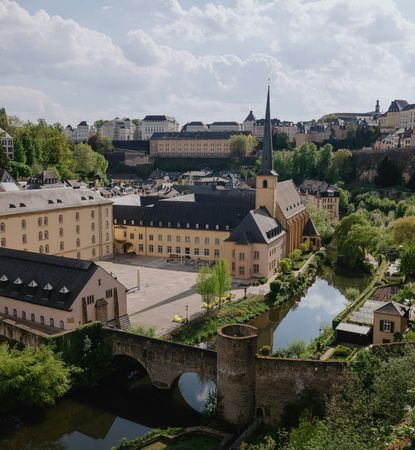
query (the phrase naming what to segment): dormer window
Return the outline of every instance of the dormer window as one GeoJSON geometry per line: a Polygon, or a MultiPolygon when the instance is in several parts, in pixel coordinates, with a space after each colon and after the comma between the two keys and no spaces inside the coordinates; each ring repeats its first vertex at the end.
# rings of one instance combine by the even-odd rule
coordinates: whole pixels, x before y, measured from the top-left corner
{"type": "Polygon", "coordinates": [[[20,207],[25,207],[27,206],[23,203],[20,203],[20,207]]]}
{"type": "Polygon", "coordinates": [[[209,224],[206,224],[205,227],[205,229],[209,229],[209,224]]]}
{"type": "Polygon", "coordinates": [[[190,228],[190,224],[188,223],[186,223],[186,228],[190,228]]]}
{"type": "Polygon", "coordinates": [[[15,208],[17,207],[13,204],[9,204],[9,208],[15,208]]]}

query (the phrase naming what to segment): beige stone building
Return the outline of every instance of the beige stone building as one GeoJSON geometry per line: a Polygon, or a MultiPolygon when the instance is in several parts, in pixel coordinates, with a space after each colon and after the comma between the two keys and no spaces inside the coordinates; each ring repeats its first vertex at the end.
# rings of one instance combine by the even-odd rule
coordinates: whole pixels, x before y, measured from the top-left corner
{"type": "Polygon", "coordinates": [[[262,157],[262,167],[256,178],[256,190],[220,190],[213,192],[197,193],[171,199],[155,201],[151,206],[114,205],[114,229],[115,249],[116,253],[133,253],[150,256],[157,256],[170,259],[191,260],[210,262],[223,258],[227,260],[233,276],[244,279],[255,277],[270,277],[277,270],[279,261],[302,243],[305,239],[309,239],[317,247],[319,243],[318,236],[306,209],[292,181],[278,182],[278,175],[273,171],[271,125],[268,96],[262,157]]]}
{"type": "Polygon", "coordinates": [[[409,314],[409,309],[408,307],[393,301],[390,301],[374,311],[373,332],[373,344],[378,344],[394,342],[394,333],[402,333],[408,328],[409,314]]]}
{"type": "Polygon", "coordinates": [[[12,319],[19,323],[51,334],[64,330],[72,330],[82,324],[93,321],[100,321],[111,326],[119,327],[128,324],[126,300],[126,288],[110,274],[93,262],[9,249],[0,248],[0,317],[12,319]]]}
{"type": "Polygon", "coordinates": [[[51,188],[0,193],[0,246],[15,249],[81,259],[99,259],[108,258],[113,255],[112,218],[112,202],[89,189],[51,188]]]}
{"type": "Polygon", "coordinates": [[[317,208],[327,212],[334,224],[338,222],[340,217],[340,193],[334,186],[322,181],[312,180],[306,180],[299,186],[298,190],[304,204],[309,205],[315,205],[317,208]]]}
{"type": "Polygon", "coordinates": [[[14,157],[14,144],[12,136],[11,136],[1,128],[0,129],[0,147],[9,159],[13,159],[14,157]]]}
{"type": "Polygon", "coordinates": [[[224,158],[229,157],[231,153],[230,144],[230,138],[234,135],[244,134],[248,135],[251,134],[247,132],[231,131],[205,131],[201,132],[160,133],[154,133],[150,139],[150,155],[155,157],[198,158],[224,158]]]}
{"type": "MultiPolygon", "coordinates": [[[[388,132],[393,132],[400,128],[401,128],[401,115],[404,109],[404,108],[408,106],[408,102],[405,100],[400,100],[394,99],[389,107],[387,112],[383,114],[379,117],[379,124],[381,133],[388,132]]],[[[405,117],[407,117],[407,113],[405,113],[405,117]]]]}

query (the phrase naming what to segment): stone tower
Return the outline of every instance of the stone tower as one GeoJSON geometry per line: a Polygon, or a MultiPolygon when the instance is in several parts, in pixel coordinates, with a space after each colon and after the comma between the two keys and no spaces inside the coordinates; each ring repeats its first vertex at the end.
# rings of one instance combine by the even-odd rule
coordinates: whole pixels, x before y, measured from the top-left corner
{"type": "Polygon", "coordinates": [[[230,423],[240,426],[244,426],[252,422],[254,417],[255,401],[255,359],[257,348],[257,328],[247,325],[235,325],[237,324],[224,327],[218,330],[217,345],[217,385],[219,397],[223,410],[224,419],[230,423]]]}
{"type": "Polygon", "coordinates": [[[270,90],[268,86],[264,131],[261,169],[256,178],[256,208],[265,207],[271,216],[275,218],[276,214],[277,188],[278,175],[273,169],[272,140],[272,132],[270,110],[270,90]]]}

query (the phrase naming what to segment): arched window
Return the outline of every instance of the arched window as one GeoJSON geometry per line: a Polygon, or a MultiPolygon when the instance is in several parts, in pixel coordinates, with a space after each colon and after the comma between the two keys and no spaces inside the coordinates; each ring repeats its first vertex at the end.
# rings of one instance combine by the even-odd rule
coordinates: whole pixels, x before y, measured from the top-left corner
{"type": "Polygon", "coordinates": [[[109,233],[106,233],[106,241],[110,240],[109,239],[109,233]]]}
{"type": "Polygon", "coordinates": [[[43,246],[41,246],[43,245],[39,246],[39,253],[43,253],[43,246]]]}
{"type": "Polygon", "coordinates": [[[44,219],[44,225],[48,225],[48,217],[45,216],[44,219]]]}
{"type": "Polygon", "coordinates": [[[60,237],[63,237],[64,233],[64,231],[62,227],[61,229],[60,227],[59,232],[60,237]]]}
{"type": "Polygon", "coordinates": [[[49,253],[49,245],[45,245],[45,253],[49,253]]]}
{"type": "Polygon", "coordinates": [[[75,216],[76,220],[79,220],[79,212],[76,212],[75,216]]]}
{"type": "Polygon", "coordinates": [[[64,321],[62,320],[60,320],[60,328],[63,329],[64,329],[64,321]]]}
{"type": "Polygon", "coordinates": [[[44,233],[44,238],[47,239],[49,238],[48,232],[46,229],[44,233]]]}
{"type": "Polygon", "coordinates": [[[40,322],[43,326],[45,322],[44,316],[42,314],[40,317],[40,322]]]}
{"type": "Polygon", "coordinates": [[[5,306],[4,309],[4,314],[7,315],[9,314],[9,311],[7,306],[5,306]]]}
{"type": "Polygon", "coordinates": [[[95,218],[95,211],[93,210],[91,210],[91,218],[95,218]]]}
{"type": "Polygon", "coordinates": [[[3,232],[5,231],[5,223],[1,222],[3,223],[0,223],[0,231],[3,232]]]}
{"type": "Polygon", "coordinates": [[[6,247],[6,240],[7,239],[3,238],[1,240],[1,245],[2,247],[6,247]]]}
{"type": "Polygon", "coordinates": [[[38,234],[38,239],[41,240],[43,239],[43,234],[41,230],[38,234]]]}
{"type": "Polygon", "coordinates": [[[267,188],[268,186],[268,181],[267,180],[263,180],[263,188],[267,188]]]}
{"type": "Polygon", "coordinates": [[[33,313],[31,313],[31,321],[35,321],[35,314],[33,313]]]}
{"type": "Polygon", "coordinates": [[[92,221],[91,226],[92,231],[95,231],[95,223],[93,222],[92,221]]]}
{"type": "Polygon", "coordinates": [[[24,219],[22,219],[21,224],[22,229],[26,229],[26,220],[24,219]]]}
{"type": "Polygon", "coordinates": [[[26,234],[23,234],[22,237],[22,243],[27,243],[27,238],[26,234]]]}
{"type": "Polygon", "coordinates": [[[95,235],[93,235],[92,238],[92,243],[95,244],[96,240],[95,239],[95,235]]]}
{"type": "Polygon", "coordinates": [[[61,223],[62,225],[63,221],[63,215],[59,215],[59,223],[61,223]]]}
{"type": "Polygon", "coordinates": [[[13,310],[13,316],[16,317],[17,317],[17,310],[15,307],[13,310]]]}
{"type": "Polygon", "coordinates": [[[54,319],[52,318],[50,318],[50,326],[53,327],[54,327],[54,319]]]}
{"type": "Polygon", "coordinates": [[[60,250],[64,250],[64,243],[62,240],[60,243],[60,250]]]}
{"type": "Polygon", "coordinates": [[[38,225],[41,226],[42,224],[42,219],[40,216],[38,219],[38,225]]]}
{"type": "Polygon", "coordinates": [[[79,237],[76,241],[76,246],[79,247],[80,247],[80,241],[79,237]]]}
{"type": "Polygon", "coordinates": [[[26,312],[24,311],[22,311],[22,319],[25,320],[26,320],[26,312]]]}
{"type": "Polygon", "coordinates": [[[78,225],[76,225],[76,233],[79,234],[80,232],[80,226],[78,225]]]}

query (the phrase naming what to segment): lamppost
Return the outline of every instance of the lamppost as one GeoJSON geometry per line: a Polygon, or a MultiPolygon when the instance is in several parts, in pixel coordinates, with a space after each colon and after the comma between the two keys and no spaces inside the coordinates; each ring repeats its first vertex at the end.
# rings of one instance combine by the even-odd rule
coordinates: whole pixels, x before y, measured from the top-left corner
{"type": "Polygon", "coordinates": [[[321,345],[320,338],[322,329],[320,327],[319,329],[319,338],[317,342],[317,351],[320,351],[321,347],[321,345]]]}
{"type": "Polygon", "coordinates": [[[185,306],[186,312],[186,323],[188,323],[188,305],[185,306]]]}

